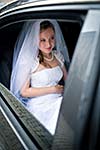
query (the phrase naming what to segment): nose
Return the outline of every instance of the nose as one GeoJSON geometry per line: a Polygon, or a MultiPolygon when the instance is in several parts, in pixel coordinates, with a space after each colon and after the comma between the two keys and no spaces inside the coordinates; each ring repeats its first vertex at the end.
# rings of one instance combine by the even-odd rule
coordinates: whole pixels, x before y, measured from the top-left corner
{"type": "Polygon", "coordinates": [[[50,47],[51,45],[51,41],[49,39],[47,42],[47,47],[50,47]]]}

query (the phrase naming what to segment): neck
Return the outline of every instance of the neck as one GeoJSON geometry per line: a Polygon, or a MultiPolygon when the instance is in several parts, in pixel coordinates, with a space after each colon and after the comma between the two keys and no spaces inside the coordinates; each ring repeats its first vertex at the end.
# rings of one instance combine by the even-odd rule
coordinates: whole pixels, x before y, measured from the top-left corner
{"type": "MultiPolygon", "coordinates": [[[[52,51],[51,54],[51,58],[49,58],[45,56],[43,56],[44,60],[49,61],[49,62],[54,60],[54,55],[52,51]]],[[[50,56],[50,55],[49,54],[49,56],[50,56]]]]}

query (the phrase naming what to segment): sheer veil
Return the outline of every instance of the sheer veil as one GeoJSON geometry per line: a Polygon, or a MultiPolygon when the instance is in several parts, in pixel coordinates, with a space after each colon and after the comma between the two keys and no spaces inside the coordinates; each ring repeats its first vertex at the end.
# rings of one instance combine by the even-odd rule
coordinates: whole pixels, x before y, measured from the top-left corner
{"type": "Polygon", "coordinates": [[[51,22],[54,26],[55,30],[56,46],[56,50],[61,52],[65,58],[64,58],[67,63],[69,63],[69,57],[68,52],[63,36],[60,28],[59,25],[56,20],[52,19],[40,19],[33,21],[29,21],[25,23],[21,32],[16,43],[14,50],[13,61],[13,65],[11,77],[10,89],[18,98],[19,96],[20,90],[23,85],[28,78],[30,77],[30,73],[31,67],[35,69],[35,68],[37,64],[36,60],[38,53],[39,40],[40,24],[43,21],[47,20],[51,22]]]}

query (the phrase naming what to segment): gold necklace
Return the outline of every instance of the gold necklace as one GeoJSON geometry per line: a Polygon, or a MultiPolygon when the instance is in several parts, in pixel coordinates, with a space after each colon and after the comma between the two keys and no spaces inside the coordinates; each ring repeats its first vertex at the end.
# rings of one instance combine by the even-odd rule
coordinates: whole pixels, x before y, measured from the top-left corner
{"type": "Polygon", "coordinates": [[[52,51],[51,55],[52,53],[52,57],[51,58],[43,57],[46,61],[50,62],[54,60],[54,55],[52,51]]]}

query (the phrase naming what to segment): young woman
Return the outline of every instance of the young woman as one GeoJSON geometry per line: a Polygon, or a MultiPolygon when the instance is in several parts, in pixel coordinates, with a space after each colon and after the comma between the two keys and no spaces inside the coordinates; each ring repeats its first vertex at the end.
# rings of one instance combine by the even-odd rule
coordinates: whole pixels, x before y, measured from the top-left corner
{"type": "MultiPolygon", "coordinates": [[[[66,55],[66,61],[69,62],[69,59],[68,54],[64,40],[60,29],[58,23],[54,20],[38,20],[34,22],[33,21],[30,25],[29,23],[25,25],[24,29],[24,33],[27,32],[26,33],[21,35],[21,38],[23,38],[22,42],[17,45],[18,49],[15,49],[14,58],[14,65],[11,78],[11,90],[21,101],[23,98],[27,99],[26,107],[48,130],[51,134],[54,134],[59,113],[59,110],[61,105],[64,88],[63,85],[60,85],[59,82],[62,78],[64,81],[67,77],[67,73],[66,69],[64,65],[64,58],[61,52],[61,51],[65,53],[66,55]],[[27,27],[26,29],[26,25],[28,27],[28,31],[26,32],[27,27]],[[16,56],[17,54],[18,58],[16,56]],[[19,49],[20,46],[20,51],[19,49]]],[[[20,42],[20,37],[19,40],[20,42]]]]}

